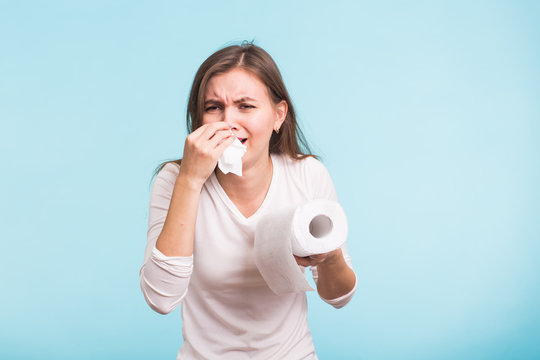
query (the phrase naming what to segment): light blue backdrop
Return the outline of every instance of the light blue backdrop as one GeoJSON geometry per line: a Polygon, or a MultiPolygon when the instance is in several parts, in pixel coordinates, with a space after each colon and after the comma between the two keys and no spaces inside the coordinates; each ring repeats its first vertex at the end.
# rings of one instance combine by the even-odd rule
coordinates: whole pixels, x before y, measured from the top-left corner
{"type": "Polygon", "coordinates": [[[0,359],[174,359],[181,340],[180,309],[166,316],[152,312],[140,294],[138,275],[145,245],[151,173],[161,161],[180,157],[185,137],[185,106],[191,82],[200,63],[214,51],[233,42],[253,39],[273,56],[281,70],[308,139],[329,170],[350,221],[349,247],[360,285],[350,305],[338,311],[309,294],[309,320],[320,359],[540,359],[540,142],[540,7],[538,2],[488,1],[402,1],[384,2],[238,1],[172,2],[96,1],[4,1],[0,3],[0,140],[1,164],[0,359]]]}

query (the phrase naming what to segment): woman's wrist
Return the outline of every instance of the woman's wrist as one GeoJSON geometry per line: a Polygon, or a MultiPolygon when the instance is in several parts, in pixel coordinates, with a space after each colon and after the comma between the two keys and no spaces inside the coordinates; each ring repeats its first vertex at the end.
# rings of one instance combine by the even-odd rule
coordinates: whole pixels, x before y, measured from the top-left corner
{"type": "Polygon", "coordinates": [[[200,191],[201,190],[203,186],[205,181],[200,180],[183,173],[181,170],[176,180],[175,187],[179,186],[185,189],[196,191],[200,191]]]}
{"type": "Polygon", "coordinates": [[[345,261],[344,260],[341,248],[339,248],[329,253],[325,260],[319,264],[317,266],[318,269],[322,267],[333,267],[340,264],[345,261]]]}

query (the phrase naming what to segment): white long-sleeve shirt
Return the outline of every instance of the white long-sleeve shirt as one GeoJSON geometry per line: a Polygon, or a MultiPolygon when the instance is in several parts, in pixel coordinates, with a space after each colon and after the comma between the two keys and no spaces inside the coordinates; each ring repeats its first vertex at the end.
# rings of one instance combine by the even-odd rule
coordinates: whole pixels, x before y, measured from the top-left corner
{"type": "MultiPolygon", "coordinates": [[[[307,321],[307,301],[305,293],[296,293],[277,295],[270,290],[254,263],[254,232],[258,219],[266,213],[289,205],[300,204],[308,200],[321,199],[338,200],[330,175],[322,163],[311,157],[296,162],[285,155],[272,154],[273,174],[270,186],[262,205],[254,214],[247,218],[239,211],[220,185],[214,172],[206,181],[201,192],[195,230],[193,256],[167,257],[154,246],[164,225],[179,168],[177,164],[169,163],[159,172],[154,182],[150,198],[148,241],[140,276],[141,289],[147,302],[152,309],[163,314],[169,313],[181,303],[183,326],[182,330],[184,342],[179,350],[177,359],[187,360],[194,359],[299,359],[310,360],[317,359],[307,321]]],[[[338,309],[350,301],[356,289],[357,285],[347,294],[338,299],[322,299],[338,309]]],[[[345,243],[342,250],[345,261],[352,268],[345,243]]],[[[317,281],[317,267],[311,267],[313,278],[317,281]]]]}

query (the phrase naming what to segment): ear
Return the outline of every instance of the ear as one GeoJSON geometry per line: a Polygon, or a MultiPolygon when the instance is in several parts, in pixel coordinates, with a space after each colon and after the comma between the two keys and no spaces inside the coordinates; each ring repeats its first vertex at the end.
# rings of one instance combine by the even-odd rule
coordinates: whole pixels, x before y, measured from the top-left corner
{"type": "Polygon", "coordinates": [[[274,123],[274,129],[279,129],[284,121],[286,117],[288,109],[287,101],[283,100],[281,102],[275,105],[276,117],[276,119],[274,123]]]}

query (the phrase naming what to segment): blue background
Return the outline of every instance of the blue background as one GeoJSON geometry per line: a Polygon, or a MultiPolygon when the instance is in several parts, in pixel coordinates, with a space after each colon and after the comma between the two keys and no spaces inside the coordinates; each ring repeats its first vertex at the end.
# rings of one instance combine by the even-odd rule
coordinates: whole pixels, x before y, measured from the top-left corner
{"type": "Polygon", "coordinates": [[[140,291],[138,273],[144,253],[151,174],[160,162],[181,157],[185,135],[185,104],[195,72],[204,59],[220,47],[252,39],[271,54],[279,66],[308,139],[329,170],[350,222],[348,245],[359,281],[357,293],[349,305],[338,311],[309,293],[309,322],[320,359],[540,359],[540,142],[540,7],[538,2],[488,1],[383,1],[379,2],[245,1],[166,2],[102,1],[4,1],[0,3],[0,142],[2,173],[0,188],[1,262],[0,359],[174,359],[181,342],[180,309],[164,317],[148,308],[140,291]]]}

